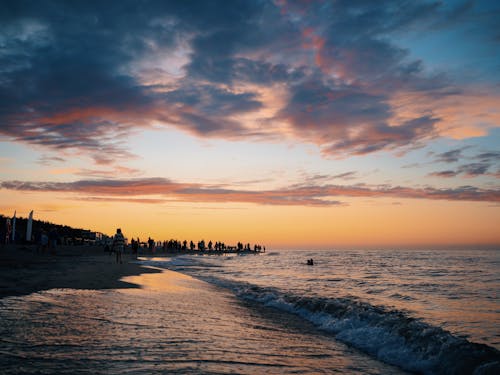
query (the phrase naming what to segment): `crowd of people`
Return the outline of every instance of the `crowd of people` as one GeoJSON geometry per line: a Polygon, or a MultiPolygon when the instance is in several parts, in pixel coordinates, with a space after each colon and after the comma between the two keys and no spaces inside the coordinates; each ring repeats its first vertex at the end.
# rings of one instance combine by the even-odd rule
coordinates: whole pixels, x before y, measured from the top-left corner
{"type": "Polygon", "coordinates": [[[237,252],[244,251],[265,252],[265,247],[256,244],[252,247],[248,242],[245,246],[243,243],[239,242],[234,246],[227,245],[223,242],[216,241],[216,242],[211,241],[205,242],[205,240],[201,240],[196,242],[186,240],[182,241],[172,239],[167,241],[155,241],[150,238],[145,242],[141,242],[139,238],[131,240],[131,247],[136,246],[140,248],[146,249],[152,252],[158,251],[169,252],[196,251],[207,252],[228,252],[235,251],[237,252]]]}
{"type": "Polygon", "coordinates": [[[49,251],[51,254],[55,254],[59,239],[58,231],[53,227],[49,232],[42,230],[35,233],[35,242],[37,246],[36,249],[37,253],[41,253],[44,254],[49,251]]]}
{"type": "MultiPolygon", "coordinates": [[[[259,244],[250,245],[239,242],[235,245],[228,245],[221,241],[209,241],[201,240],[196,242],[184,240],[182,241],[172,239],[167,241],[156,241],[150,237],[146,241],[142,241],[138,238],[132,238],[129,243],[119,227],[112,237],[105,236],[101,242],[104,246],[104,250],[110,253],[115,253],[117,263],[123,263],[122,254],[129,249],[133,257],[137,258],[139,252],[148,253],[170,253],[193,252],[212,254],[233,253],[249,252],[258,253],[267,251],[265,247],[259,244]]],[[[41,254],[49,253],[55,255],[57,251],[57,246],[61,245],[65,246],[69,245],[84,244],[73,239],[65,233],[61,235],[58,230],[59,227],[53,226],[48,227],[39,225],[33,232],[31,241],[23,241],[37,246],[33,250],[41,254]]],[[[0,243],[7,244],[11,243],[12,231],[9,217],[6,221],[5,233],[0,233],[2,234],[0,243]]]]}
{"type": "MultiPolygon", "coordinates": [[[[148,247],[149,250],[159,250],[168,252],[177,251],[207,251],[209,252],[214,251],[218,252],[243,251],[251,251],[258,252],[265,251],[265,247],[255,244],[252,248],[249,243],[245,245],[240,242],[235,246],[231,246],[227,245],[223,242],[218,241],[214,242],[210,241],[207,243],[203,240],[198,241],[196,244],[192,241],[183,240],[185,241],[172,240],[160,242],[156,242],[149,239],[148,242],[149,246],[148,247]]],[[[140,242],[138,238],[136,242],[140,242]]]]}
{"type": "Polygon", "coordinates": [[[240,241],[234,246],[227,245],[223,242],[217,241],[215,242],[202,240],[195,242],[186,240],[182,241],[172,239],[167,241],[156,241],[150,237],[145,241],[141,241],[140,238],[132,238],[127,246],[125,238],[120,228],[118,228],[110,244],[105,244],[105,251],[116,252],[116,261],[122,263],[122,254],[126,248],[129,248],[133,257],[137,258],[139,251],[151,253],[161,252],[166,253],[194,252],[213,253],[229,253],[252,252],[256,253],[265,252],[265,246],[257,244],[251,246],[250,243],[244,244],[240,241]]]}

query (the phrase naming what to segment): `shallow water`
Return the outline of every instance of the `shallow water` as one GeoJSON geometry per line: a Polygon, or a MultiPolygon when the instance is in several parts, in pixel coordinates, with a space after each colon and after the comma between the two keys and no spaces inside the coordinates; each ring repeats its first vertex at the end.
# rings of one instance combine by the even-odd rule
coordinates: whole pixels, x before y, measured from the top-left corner
{"type": "Polygon", "coordinates": [[[108,374],[139,373],[254,374],[258,373],[281,374],[337,373],[344,374],[402,374],[401,370],[377,361],[366,355],[335,340],[298,316],[236,298],[231,292],[195,279],[169,272],[131,277],[126,281],[142,284],[142,289],[106,290],[102,291],[88,290],[56,289],[19,297],[9,297],[0,300],[0,362],[2,374],[33,373],[104,373],[108,374]]]}
{"type": "Polygon", "coordinates": [[[282,290],[303,295],[322,297],[353,297],[370,303],[407,311],[413,315],[473,341],[490,345],[500,349],[500,251],[380,251],[289,251],[273,252],[256,256],[203,257],[203,263],[221,268],[193,266],[189,273],[201,276],[216,276],[229,280],[243,281],[265,287],[276,287],[282,290]],[[304,265],[309,257],[315,260],[315,267],[304,265]]]}
{"type": "Polygon", "coordinates": [[[227,288],[240,297],[298,315],[339,340],[362,350],[383,361],[397,365],[408,370],[427,373],[467,373],[483,364],[500,362],[500,354],[495,348],[500,348],[500,301],[498,293],[500,289],[500,251],[374,251],[284,251],[255,255],[180,257],[165,262],[160,258],[147,260],[153,264],[160,264],[195,276],[227,288]],[[313,267],[305,265],[308,258],[316,260],[313,267]],[[485,349],[477,343],[487,345],[485,349]]]}

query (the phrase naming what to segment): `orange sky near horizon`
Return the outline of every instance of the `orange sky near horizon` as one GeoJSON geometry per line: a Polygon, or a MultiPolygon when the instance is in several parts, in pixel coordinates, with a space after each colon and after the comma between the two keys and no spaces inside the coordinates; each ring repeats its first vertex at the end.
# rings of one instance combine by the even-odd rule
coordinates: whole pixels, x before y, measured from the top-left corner
{"type": "Polygon", "coordinates": [[[175,202],[157,205],[134,203],[125,204],[114,202],[83,202],[61,194],[48,200],[48,193],[10,192],[8,204],[5,200],[0,207],[0,212],[7,216],[17,210],[17,216],[27,217],[30,210],[34,210],[35,219],[98,231],[111,235],[119,226],[128,238],[138,237],[142,240],[151,237],[159,241],[172,239],[197,241],[203,239],[234,244],[239,241],[262,244],[272,249],[389,248],[432,248],[488,246],[500,246],[500,235],[498,229],[500,211],[497,205],[489,203],[440,201],[427,201],[419,199],[398,199],[380,198],[346,199],[344,205],[333,207],[305,207],[301,206],[281,207],[278,211],[274,206],[259,205],[248,203],[232,203],[228,204],[175,202]]]}

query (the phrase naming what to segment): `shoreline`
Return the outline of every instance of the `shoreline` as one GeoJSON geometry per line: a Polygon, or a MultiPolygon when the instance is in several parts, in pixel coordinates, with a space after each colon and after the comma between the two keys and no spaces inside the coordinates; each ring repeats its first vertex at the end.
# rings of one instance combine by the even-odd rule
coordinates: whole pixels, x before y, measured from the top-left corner
{"type": "Polygon", "coordinates": [[[122,264],[116,263],[114,254],[105,253],[102,247],[96,246],[59,246],[55,255],[49,253],[37,255],[35,246],[13,245],[5,245],[0,247],[0,298],[25,295],[45,290],[61,288],[84,289],[109,289],[136,288],[140,286],[120,280],[125,277],[149,273],[160,273],[160,270],[145,267],[138,263],[131,263],[130,253],[124,255],[122,264]]]}
{"type": "MultiPolygon", "coordinates": [[[[297,316],[268,307],[241,300],[230,291],[179,272],[166,269],[158,273],[143,273],[151,270],[132,263],[141,275],[124,278],[130,285],[140,284],[141,288],[134,288],[96,292],[93,285],[89,291],[60,290],[54,289],[41,295],[34,294],[21,298],[0,299],[0,331],[3,335],[4,350],[0,353],[3,374],[33,373],[80,373],[109,374],[134,373],[163,374],[167,373],[184,374],[234,373],[251,375],[257,373],[275,374],[312,373],[325,372],[321,369],[342,368],[344,374],[352,373],[352,365],[366,369],[364,373],[401,375],[405,372],[371,358],[365,354],[356,352],[318,332],[313,325],[297,316]]],[[[103,265],[108,269],[114,257],[102,252],[92,255],[75,255],[77,249],[68,249],[69,253],[45,260],[49,265],[67,267],[73,264],[80,269],[95,272],[103,265]]],[[[18,259],[36,271],[48,267],[27,250],[13,249],[18,259]],[[23,260],[23,255],[33,256],[23,260]]],[[[63,280],[75,282],[58,276],[58,288],[63,280]]],[[[118,269],[126,264],[113,265],[118,269]]],[[[5,252],[0,259],[7,259],[5,252]]]]}
{"type": "MultiPolygon", "coordinates": [[[[135,261],[129,248],[124,252],[122,265],[116,263],[114,254],[105,251],[102,246],[75,245],[58,246],[55,255],[47,251],[45,254],[37,253],[37,245],[9,244],[0,246],[0,298],[25,295],[44,290],[59,288],[86,289],[104,289],[137,288],[138,285],[120,280],[128,276],[135,276],[146,273],[157,273],[161,271],[148,268],[135,261]]],[[[138,257],[173,257],[181,255],[207,255],[212,256],[261,254],[259,252],[249,251],[202,251],[194,250],[172,251],[140,249],[138,257]]]]}

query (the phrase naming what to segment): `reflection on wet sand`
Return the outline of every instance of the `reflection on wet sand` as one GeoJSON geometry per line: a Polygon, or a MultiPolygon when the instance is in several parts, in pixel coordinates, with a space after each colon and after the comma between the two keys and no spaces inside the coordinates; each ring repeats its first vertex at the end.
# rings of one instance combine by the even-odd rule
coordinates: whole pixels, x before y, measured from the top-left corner
{"type": "MultiPolygon", "coordinates": [[[[182,293],[180,292],[188,293],[195,287],[206,287],[206,284],[187,275],[172,271],[164,270],[161,275],[153,274],[143,274],[135,276],[130,276],[122,278],[121,280],[128,283],[139,285],[141,289],[144,289],[148,291],[174,293],[182,293]]],[[[143,293],[135,289],[125,289],[121,292],[128,293],[143,293]]],[[[161,270],[161,269],[153,267],[146,267],[148,268],[161,270]]]]}

